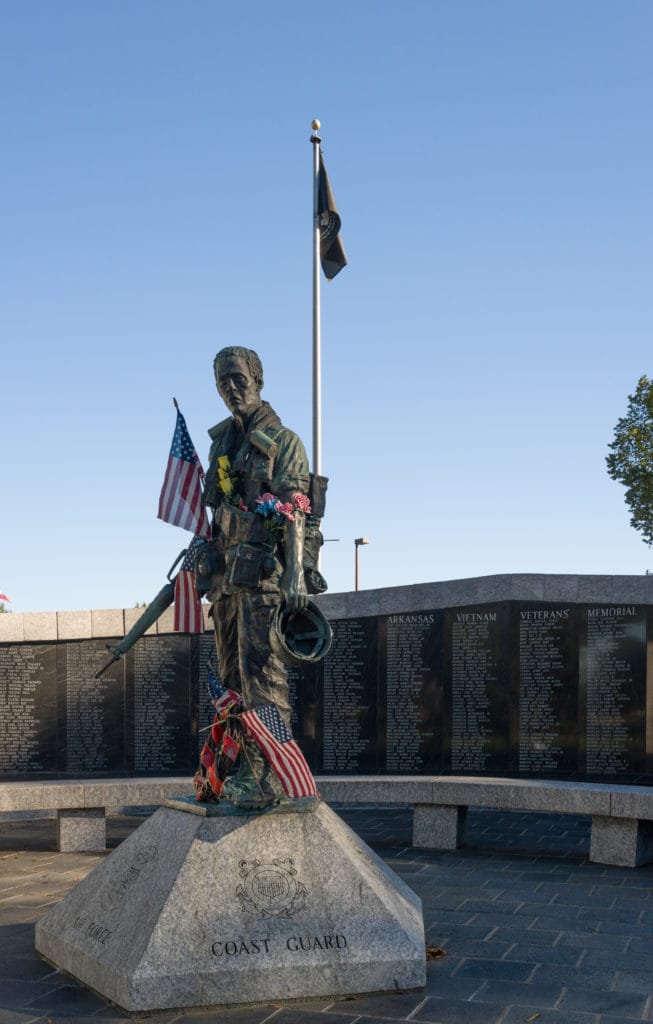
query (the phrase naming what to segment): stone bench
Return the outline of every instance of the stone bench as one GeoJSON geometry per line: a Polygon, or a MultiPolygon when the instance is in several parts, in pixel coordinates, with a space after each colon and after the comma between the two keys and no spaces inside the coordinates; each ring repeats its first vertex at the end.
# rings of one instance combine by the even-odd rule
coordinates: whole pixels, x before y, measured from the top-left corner
{"type": "MultiPolygon", "coordinates": [[[[454,850],[463,843],[467,808],[471,806],[507,810],[520,810],[591,815],[590,860],[602,864],[636,867],[653,861],[653,788],[600,783],[585,783],[458,776],[321,776],[316,779],[321,795],[328,803],[413,805],[414,809],[413,846],[439,850],[454,850]]],[[[57,810],[58,849],[63,852],[97,851],[106,849],[106,807],[159,806],[172,796],[189,795],[194,791],[189,777],[162,778],[0,783],[0,812],[57,810]]]]}
{"type": "Polygon", "coordinates": [[[394,777],[372,776],[332,776],[319,779],[320,794],[329,802],[358,803],[401,803],[414,805],[413,847],[442,850],[455,850],[464,842],[465,820],[468,807],[591,815],[590,861],[619,866],[636,867],[653,861],[653,788],[603,783],[549,781],[462,776],[394,777]]]}
{"type": "Polygon", "coordinates": [[[106,850],[106,808],[162,805],[169,797],[193,794],[192,778],[184,777],[156,778],[150,779],[104,779],[67,781],[55,780],[0,783],[0,812],[15,812],[55,810],[57,814],[57,835],[58,849],[62,852],[97,852],[106,850]]]}

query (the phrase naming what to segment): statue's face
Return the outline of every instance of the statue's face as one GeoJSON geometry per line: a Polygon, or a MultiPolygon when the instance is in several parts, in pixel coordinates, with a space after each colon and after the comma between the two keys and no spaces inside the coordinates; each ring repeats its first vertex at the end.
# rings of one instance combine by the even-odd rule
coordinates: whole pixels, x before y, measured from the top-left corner
{"type": "Polygon", "coordinates": [[[232,415],[242,417],[247,416],[254,412],[260,404],[260,387],[242,358],[234,356],[228,356],[218,362],[216,373],[216,384],[220,395],[232,415]]]}

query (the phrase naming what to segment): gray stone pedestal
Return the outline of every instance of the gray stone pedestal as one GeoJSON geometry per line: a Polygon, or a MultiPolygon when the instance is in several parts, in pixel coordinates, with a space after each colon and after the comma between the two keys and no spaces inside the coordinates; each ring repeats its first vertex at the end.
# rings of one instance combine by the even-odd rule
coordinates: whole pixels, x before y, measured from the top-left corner
{"type": "Polygon", "coordinates": [[[309,813],[227,813],[229,805],[202,806],[181,801],[157,811],[36,925],[36,950],[49,961],[126,1010],[133,1011],[205,1006],[222,1006],[424,987],[425,953],[421,900],[322,802],[302,807],[309,813]]]}

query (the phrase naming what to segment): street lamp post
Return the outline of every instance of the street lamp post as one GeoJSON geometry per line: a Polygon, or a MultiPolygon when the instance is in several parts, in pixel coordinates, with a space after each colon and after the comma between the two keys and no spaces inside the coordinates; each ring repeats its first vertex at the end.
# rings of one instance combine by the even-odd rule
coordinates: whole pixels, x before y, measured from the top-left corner
{"type": "Polygon", "coordinates": [[[355,591],[359,591],[359,547],[362,545],[366,545],[370,543],[368,538],[363,537],[355,539],[355,591]]]}

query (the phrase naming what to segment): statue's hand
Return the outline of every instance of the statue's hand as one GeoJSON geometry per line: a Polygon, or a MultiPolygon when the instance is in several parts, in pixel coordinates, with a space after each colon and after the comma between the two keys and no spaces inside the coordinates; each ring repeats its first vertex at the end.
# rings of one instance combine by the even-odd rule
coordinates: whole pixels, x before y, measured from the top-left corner
{"type": "Polygon", "coordinates": [[[307,606],[309,600],[303,576],[303,571],[300,575],[287,568],[282,577],[279,585],[282,603],[285,609],[290,612],[296,612],[307,606]]]}

